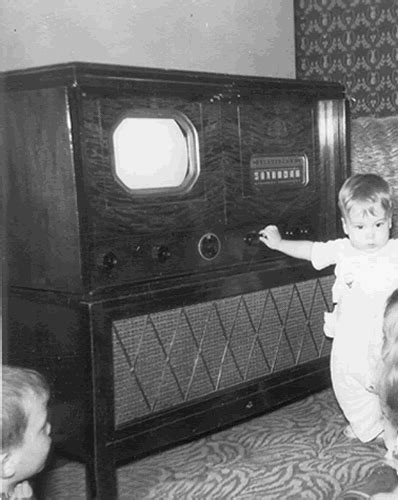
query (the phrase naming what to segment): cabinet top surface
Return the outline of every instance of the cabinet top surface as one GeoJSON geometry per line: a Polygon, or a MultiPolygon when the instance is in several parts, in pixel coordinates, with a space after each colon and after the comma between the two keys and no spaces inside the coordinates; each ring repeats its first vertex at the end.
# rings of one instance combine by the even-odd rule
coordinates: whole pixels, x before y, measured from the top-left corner
{"type": "Polygon", "coordinates": [[[155,68],[150,68],[83,62],[66,63],[15,70],[0,73],[0,85],[6,90],[11,90],[59,86],[59,85],[76,87],[81,85],[85,86],[104,87],[127,83],[144,82],[156,82],[177,83],[191,85],[214,86],[227,87],[231,89],[250,87],[255,88],[267,88],[273,91],[289,91],[311,93],[319,92],[333,94],[337,97],[344,97],[344,88],[340,83],[336,82],[291,79],[256,76],[206,72],[201,72],[155,68]]]}

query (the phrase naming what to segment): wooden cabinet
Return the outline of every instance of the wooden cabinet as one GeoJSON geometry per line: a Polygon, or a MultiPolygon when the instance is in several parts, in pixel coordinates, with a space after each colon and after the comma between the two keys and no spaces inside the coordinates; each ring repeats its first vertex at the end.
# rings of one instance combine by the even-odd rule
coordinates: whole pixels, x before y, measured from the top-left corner
{"type": "MultiPolygon", "coordinates": [[[[9,288],[7,336],[9,362],[34,367],[44,373],[52,384],[56,439],[60,451],[87,463],[92,495],[104,499],[117,498],[115,467],[121,462],[137,458],[304,396],[329,384],[328,360],[330,347],[322,332],[322,312],[330,307],[331,270],[319,274],[307,263],[287,258],[258,243],[257,232],[269,222],[277,223],[286,237],[323,239],[337,236],[339,228],[336,206],[337,192],[348,171],[347,132],[347,107],[342,87],[338,84],[73,63],[2,74],[6,104],[6,151],[8,179],[7,231],[9,288]],[[184,184],[139,189],[124,185],[116,172],[115,130],[124,118],[172,121],[188,153],[184,184]]],[[[132,153],[132,168],[144,172],[152,148],[163,148],[156,135],[140,159],[132,153]]]]}

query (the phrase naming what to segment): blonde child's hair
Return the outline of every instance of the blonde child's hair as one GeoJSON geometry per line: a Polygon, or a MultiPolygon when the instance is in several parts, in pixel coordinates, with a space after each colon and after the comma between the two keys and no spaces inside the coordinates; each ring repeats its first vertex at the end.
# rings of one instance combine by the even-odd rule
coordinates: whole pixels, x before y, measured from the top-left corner
{"type": "Polygon", "coordinates": [[[375,210],[378,204],[384,211],[387,218],[391,217],[393,210],[393,202],[391,189],[388,183],[381,177],[375,174],[355,174],[347,179],[344,183],[339,192],[338,199],[338,205],[343,218],[347,219],[349,213],[353,206],[359,204],[365,207],[364,214],[376,215],[375,210]]]}
{"type": "Polygon", "coordinates": [[[23,443],[29,417],[26,410],[26,402],[31,397],[41,399],[45,404],[48,401],[50,392],[49,386],[45,378],[35,370],[7,365],[2,365],[2,411],[1,415],[2,435],[1,449],[4,452],[19,446],[23,443]]]}
{"type": "Polygon", "coordinates": [[[396,289],[390,296],[387,301],[384,315],[383,328],[382,365],[382,370],[380,377],[378,392],[383,405],[385,416],[396,429],[398,425],[398,290],[396,289]]]}

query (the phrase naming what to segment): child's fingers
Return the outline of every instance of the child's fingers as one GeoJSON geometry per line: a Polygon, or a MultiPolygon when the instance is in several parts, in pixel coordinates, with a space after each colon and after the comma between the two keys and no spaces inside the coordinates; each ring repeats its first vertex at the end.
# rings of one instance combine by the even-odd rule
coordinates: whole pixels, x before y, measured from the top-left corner
{"type": "Polygon", "coordinates": [[[28,481],[24,481],[21,483],[17,484],[14,490],[12,499],[13,498],[17,499],[20,498],[28,498],[32,497],[33,493],[28,481]]]}
{"type": "Polygon", "coordinates": [[[260,236],[262,236],[266,238],[270,236],[272,236],[278,232],[278,230],[277,226],[273,225],[269,225],[267,226],[259,232],[260,236]]]}

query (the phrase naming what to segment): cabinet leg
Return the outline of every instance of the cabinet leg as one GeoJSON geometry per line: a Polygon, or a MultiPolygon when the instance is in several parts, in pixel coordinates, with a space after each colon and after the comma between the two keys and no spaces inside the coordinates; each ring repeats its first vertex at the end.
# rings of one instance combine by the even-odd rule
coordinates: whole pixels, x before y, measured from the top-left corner
{"type": "Polygon", "coordinates": [[[115,463],[112,457],[108,456],[105,456],[96,461],[92,464],[87,464],[86,469],[86,482],[87,500],[118,500],[117,483],[117,477],[115,463]]]}

